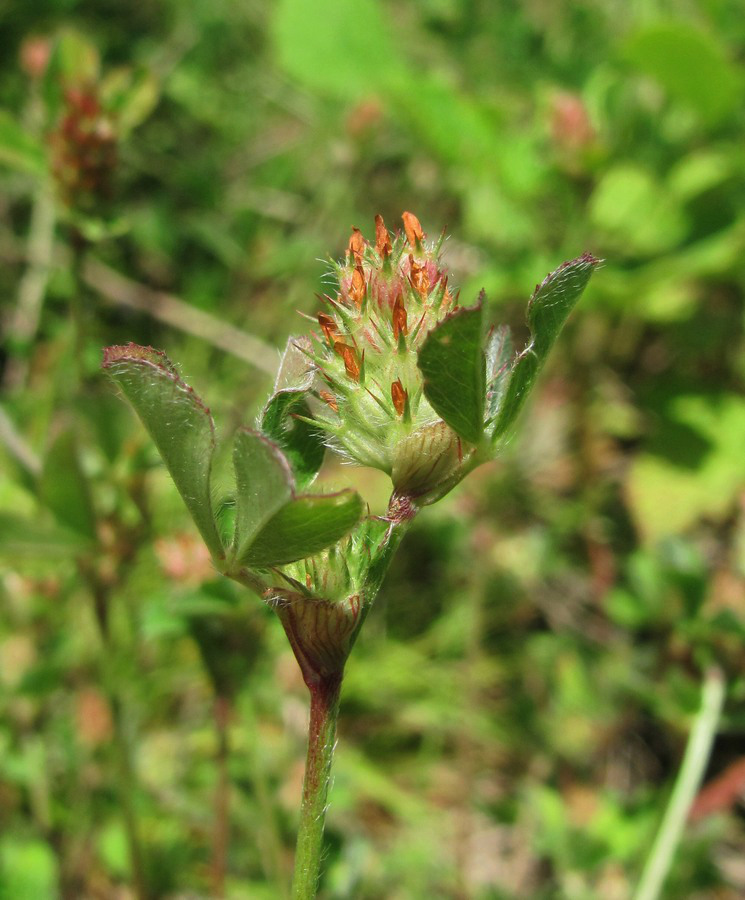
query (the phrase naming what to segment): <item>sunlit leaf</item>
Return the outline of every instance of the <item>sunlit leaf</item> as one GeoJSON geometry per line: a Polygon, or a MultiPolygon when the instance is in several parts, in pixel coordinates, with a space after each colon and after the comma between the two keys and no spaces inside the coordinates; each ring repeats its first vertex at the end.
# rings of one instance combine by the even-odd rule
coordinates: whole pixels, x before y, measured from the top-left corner
{"type": "Polygon", "coordinates": [[[335,494],[298,497],[286,505],[266,523],[251,545],[246,555],[239,561],[250,566],[274,566],[292,562],[318,552],[334,544],[348,533],[360,519],[364,510],[364,504],[360,496],[354,491],[346,490],[335,494]]]}
{"type": "Polygon", "coordinates": [[[159,97],[159,84],[152,72],[142,69],[134,70],[128,67],[122,67],[109,73],[101,83],[101,97],[106,107],[115,118],[119,136],[126,135],[145,120],[151,113],[157,104],[159,97]]]}
{"type": "Polygon", "coordinates": [[[733,394],[689,394],[677,395],[666,402],[646,449],[635,457],[627,480],[627,494],[632,515],[643,538],[653,542],[665,536],[682,533],[704,517],[720,522],[728,514],[745,485],[745,399],[733,394]]]}
{"type": "Polygon", "coordinates": [[[625,56],[642,71],[655,78],[674,97],[686,103],[695,110],[705,122],[717,123],[734,110],[742,96],[743,79],[736,68],[726,57],[722,44],[700,27],[680,21],[650,25],[633,35],[625,47],[625,56]]]}
{"type": "Polygon", "coordinates": [[[275,11],[274,34],[279,60],[286,71],[306,86],[345,98],[352,98],[365,94],[380,78],[388,78],[401,64],[391,37],[389,25],[381,7],[373,0],[355,0],[354,4],[343,0],[317,0],[310,16],[304,0],[281,0],[275,11]]]}
{"type": "Polygon", "coordinates": [[[483,434],[486,385],[485,356],[482,347],[484,309],[481,300],[476,307],[459,309],[449,315],[428,334],[418,356],[418,365],[423,377],[425,395],[434,409],[459,436],[472,443],[478,443],[483,434]]]}
{"type": "Polygon", "coordinates": [[[580,257],[565,263],[547,277],[536,289],[528,305],[527,322],[531,332],[531,341],[515,361],[492,435],[494,439],[505,433],[514,422],[534,385],[537,376],[566,320],[587,284],[599,260],[587,253],[580,257]]]}
{"type": "Polygon", "coordinates": [[[312,416],[306,401],[306,393],[313,381],[313,373],[310,369],[308,357],[299,349],[298,340],[291,338],[284,353],[275,385],[275,391],[262,412],[260,423],[261,430],[280,447],[291,465],[298,489],[302,491],[313,482],[323,462],[325,451],[325,446],[321,432],[306,421],[312,416]]]}
{"type": "Polygon", "coordinates": [[[287,461],[276,445],[265,437],[247,429],[241,429],[236,435],[233,453],[233,459],[236,478],[236,535],[235,540],[236,556],[239,560],[244,557],[257,533],[269,519],[292,499],[294,487],[293,478],[287,461]]]}

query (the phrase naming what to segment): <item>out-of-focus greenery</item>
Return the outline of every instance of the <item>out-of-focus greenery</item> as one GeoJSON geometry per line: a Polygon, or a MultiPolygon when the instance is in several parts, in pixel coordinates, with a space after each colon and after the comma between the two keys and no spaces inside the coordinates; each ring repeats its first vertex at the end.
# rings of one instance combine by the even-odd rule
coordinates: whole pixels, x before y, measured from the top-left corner
{"type": "MultiPolygon", "coordinates": [[[[410,208],[431,235],[447,224],[446,257],[465,303],[486,288],[490,318],[522,328],[525,298],[546,272],[586,249],[606,259],[564,333],[518,434],[500,462],[480,470],[437,507],[423,513],[407,539],[347,667],[322,896],[364,900],[628,897],[640,871],[679,765],[705,666],[716,661],[728,678],[728,704],[708,773],[721,790],[689,825],[666,897],[743,897],[742,757],[745,753],[745,67],[745,21],[740,0],[496,4],[474,0],[302,0],[120,3],[44,0],[5,3],[0,82],[0,302],[4,329],[0,509],[0,898],[125,898],[131,878],[112,737],[116,723],[132,751],[136,785],[132,793],[152,892],[158,897],[209,897],[217,743],[213,699],[230,702],[231,824],[227,892],[233,898],[282,898],[290,870],[305,741],[306,692],[278,622],[252,597],[210,572],[197,536],[139,424],[96,371],[100,345],[131,341],[165,347],[230,428],[253,420],[271,383],[272,350],[306,325],[294,311],[315,314],[329,255],[340,256],[353,223],[370,234],[375,212],[391,226],[410,208]],[[71,213],[50,198],[50,98],[42,88],[47,43],[66,29],[98,50],[113,115],[139,122],[118,140],[112,191],[103,214],[71,213]],[[176,325],[189,325],[189,310],[205,312],[248,334],[241,359],[220,349],[200,319],[189,334],[163,323],[161,306],[146,292],[143,310],[122,302],[121,273],[130,302],[142,284],[184,300],[176,325]],[[76,282],[72,234],[81,229],[94,241],[76,282]]],[[[329,465],[323,480],[357,484],[376,513],[385,509],[386,479],[329,465]]]]}

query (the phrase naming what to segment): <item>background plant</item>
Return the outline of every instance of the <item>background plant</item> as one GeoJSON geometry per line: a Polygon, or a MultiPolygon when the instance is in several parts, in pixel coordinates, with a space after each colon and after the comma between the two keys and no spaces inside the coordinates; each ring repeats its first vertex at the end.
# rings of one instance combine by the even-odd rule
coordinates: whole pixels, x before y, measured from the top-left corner
{"type": "MultiPolygon", "coordinates": [[[[85,275],[96,303],[97,333],[88,342],[91,369],[102,345],[122,338],[169,348],[192,383],[224,386],[209,395],[226,430],[258,413],[297,308],[314,315],[325,254],[342,255],[342,226],[420,210],[426,232],[448,223],[446,251],[465,298],[486,287],[491,319],[521,327],[526,284],[584,246],[609,260],[567,331],[517,437],[497,466],[481,469],[413,527],[348,669],[325,890],[332,896],[592,896],[626,891],[635,881],[683,749],[705,662],[715,656],[727,670],[732,711],[741,695],[743,355],[742,330],[742,18],[737,4],[637,4],[621,14],[609,3],[499,11],[476,4],[327,4],[311,28],[296,5],[160,4],[131,9],[50,3],[12,6],[6,35],[11,47],[72,23],[94,40],[108,69],[146,64],[162,82],[161,102],[121,149],[116,180],[127,232],[95,249],[85,275]],[[322,23],[338,22],[342,41],[322,23]]],[[[57,878],[62,852],[45,838],[45,804],[63,795],[60,768],[83,774],[76,796],[96,798],[90,814],[67,826],[73,845],[89,848],[85,870],[100,889],[129,878],[118,812],[101,776],[101,744],[85,744],[93,704],[75,679],[88,645],[76,644],[84,601],[60,602],[74,578],[65,556],[50,561],[48,535],[43,558],[3,541],[2,872],[11,896],[40,896],[57,878]],[[38,711],[56,712],[42,730],[38,711]]],[[[134,561],[123,628],[134,627],[144,652],[126,682],[140,735],[135,760],[144,788],[139,802],[145,837],[170,890],[208,888],[214,778],[213,691],[201,667],[185,609],[241,602],[200,563],[194,534],[144,438],[124,419],[124,452],[147,472],[155,541],[134,561]]],[[[231,728],[235,791],[229,889],[274,897],[288,869],[303,739],[303,693],[280,633],[269,627],[247,691],[238,691],[234,706],[255,728],[231,728]],[[273,826],[255,835],[259,806],[273,826]]],[[[5,342],[6,356],[27,361],[28,379],[6,387],[2,405],[17,437],[42,456],[51,411],[69,384],[69,273],[55,251],[36,340],[5,342]]],[[[728,714],[707,777],[724,779],[688,831],[669,895],[742,890],[734,863],[743,839],[735,809],[741,721],[728,714]]],[[[7,337],[27,259],[33,181],[5,143],[2,176],[3,326],[7,337]]],[[[9,52],[1,60],[0,96],[9,116],[29,129],[30,80],[9,52]]],[[[3,509],[41,521],[26,479],[9,458],[1,483],[3,509]]],[[[387,505],[385,482],[365,473],[359,485],[379,513],[387,505]]],[[[347,468],[327,477],[353,479],[347,468]]]]}

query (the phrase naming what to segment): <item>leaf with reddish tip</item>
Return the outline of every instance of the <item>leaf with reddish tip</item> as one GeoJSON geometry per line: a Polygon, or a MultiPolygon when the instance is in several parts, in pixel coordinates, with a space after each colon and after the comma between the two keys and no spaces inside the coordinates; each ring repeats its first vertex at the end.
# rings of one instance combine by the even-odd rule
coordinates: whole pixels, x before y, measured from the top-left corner
{"type": "Polygon", "coordinates": [[[355,491],[345,490],[335,494],[297,497],[281,508],[262,528],[243,557],[237,561],[248,566],[262,567],[286,564],[319,552],[334,544],[346,535],[362,517],[364,510],[363,500],[355,491]]]}
{"type": "Polygon", "coordinates": [[[566,320],[585,288],[594,270],[601,261],[586,252],[583,256],[563,264],[538,285],[528,305],[527,322],[531,332],[531,341],[515,360],[492,434],[493,440],[503,435],[514,422],[526,400],[544,363],[566,320]]]}
{"type": "Polygon", "coordinates": [[[171,476],[213,557],[222,558],[224,553],[213,514],[210,488],[211,468],[215,445],[214,425],[209,410],[191,388],[182,381],[173,365],[165,354],[152,348],[131,344],[106,348],[103,365],[131,403],[157,447],[171,476]]]}
{"type": "Polygon", "coordinates": [[[486,386],[485,356],[482,348],[484,309],[482,299],[474,308],[461,308],[451,313],[428,334],[418,355],[418,365],[424,379],[424,393],[433,408],[460,437],[474,444],[478,443],[483,435],[486,386]]]}
{"type": "Polygon", "coordinates": [[[234,546],[237,560],[244,557],[257,533],[267,521],[292,499],[294,491],[294,480],[288,462],[278,447],[265,437],[244,427],[236,434],[233,453],[233,460],[236,477],[236,530],[234,546]]]}

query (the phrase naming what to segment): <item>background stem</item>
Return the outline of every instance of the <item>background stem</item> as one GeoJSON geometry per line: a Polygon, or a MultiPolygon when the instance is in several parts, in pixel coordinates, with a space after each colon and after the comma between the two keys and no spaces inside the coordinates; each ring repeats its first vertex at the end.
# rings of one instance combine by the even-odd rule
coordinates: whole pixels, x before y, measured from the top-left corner
{"type": "Polygon", "coordinates": [[[342,680],[342,673],[321,678],[316,684],[309,684],[310,696],[310,718],[308,748],[295,861],[295,868],[292,894],[293,900],[311,900],[315,897],[319,878],[328,791],[329,787],[342,680]]]}
{"type": "Polygon", "coordinates": [[[101,673],[102,684],[112,711],[114,751],[116,755],[118,772],[118,797],[127,839],[134,894],[138,900],[149,900],[150,896],[135,806],[137,782],[132,762],[130,747],[124,721],[123,710],[114,669],[116,651],[110,634],[109,611],[111,599],[106,590],[83,569],[83,576],[88,578],[93,600],[95,618],[98,626],[102,646],[101,673]]]}
{"type": "Polygon", "coordinates": [[[690,808],[702,779],[716,733],[725,695],[725,684],[722,672],[718,667],[712,666],[706,672],[702,688],[701,706],[690,734],[683,761],[662,822],[641,877],[634,900],[656,900],[659,896],[671,866],[675,851],[681,839],[690,808]]]}
{"type": "Polygon", "coordinates": [[[228,767],[229,757],[229,746],[228,729],[230,717],[231,705],[228,697],[219,695],[215,698],[214,717],[217,741],[216,767],[217,771],[217,779],[214,798],[214,826],[212,856],[212,890],[214,898],[222,898],[225,894],[225,882],[227,867],[227,858],[229,842],[229,815],[230,787],[228,767]]]}
{"type": "Polygon", "coordinates": [[[12,343],[23,345],[24,351],[9,358],[4,377],[4,387],[8,389],[20,387],[26,382],[30,360],[27,352],[37,333],[51,268],[54,245],[55,225],[55,205],[51,186],[46,181],[40,184],[34,196],[26,253],[27,267],[19,283],[16,308],[9,324],[6,338],[12,343]]]}

